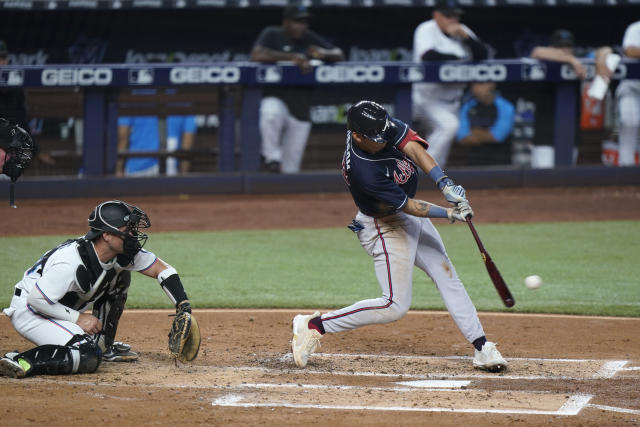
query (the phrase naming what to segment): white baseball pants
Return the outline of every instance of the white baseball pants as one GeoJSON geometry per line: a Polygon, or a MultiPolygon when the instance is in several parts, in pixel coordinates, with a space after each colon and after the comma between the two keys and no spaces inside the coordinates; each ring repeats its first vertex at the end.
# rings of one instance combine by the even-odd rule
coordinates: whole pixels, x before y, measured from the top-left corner
{"type": "Polygon", "coordinates": [[[424,271],[434,282],[448,310],[459,329],[467,340],[471,342],[485,335],[476,310],[447,254],[439,233],[428,218],[420,218],[400,212],[383,218],[376,219],[359,212],[355,218],[365,228],[357,233],[362,246],[367,253],[373,257],[376,275],[382,291],[382,297],[360,301],[350,306],[321,315],[325,331],[334,333],[357,328],[365,325],[387,323],[397,320],[404,316],[410,308],[412,297],[412,278],[414,265],[424,271]]]}
{"type": "Polygon", "coordinates": [[[72,322],[50,318],[36,312],[26,304],[27,296],[23,290],[22,296],[14,296],[11,302],[11,306],[5,309],[4,313],[10,317],[12,325],[23,337],[32,342],[37,346],[48,344],[61,345],[65,345],[74,335],[85,333],[80,326],[72,322]]]}
{"type": "Polygon", "coordinates": [[[618,103],[620,124],[619,129],[619,166],[630,166],[635,165],[635,155],[638,145],[638,134],[640,127],[640,92],[630,90],[619,93],[618,103]]]}
{"type": "Polygon", "coordinates": [[[281,163],[281,173],[299,173],[308,138],[311,130],[311,122],[299,120],[292,116],[284,102],[277,97],[266,97],[261,100],[259,125],[262,139],[261,153],[266,163],[275,161],[281,163]]]}
{"type": "Polygon", "coordinates": [[[460,105],[459,101],[443,101],[435,99],[429,99],[423,102],[417,102],[414,98],[413,113],[413,118],[428,128],[431,132],[426,138],[429,144],[428,152],[437,162],[441,167],[445,166],[452,145],[455,139],[460,123],[458,115],[460,105]]]}

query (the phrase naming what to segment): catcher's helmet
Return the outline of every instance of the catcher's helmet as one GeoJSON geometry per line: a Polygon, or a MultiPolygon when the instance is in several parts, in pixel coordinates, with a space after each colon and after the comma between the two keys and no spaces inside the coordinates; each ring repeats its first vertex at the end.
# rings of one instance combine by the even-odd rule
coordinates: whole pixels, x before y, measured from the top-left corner
{"type": "Polygon", "coordinates": [[[356,132],[372,140],[377,143],[384,144],[388,142],[385,136],[385,132],[392,126],[389,116],[385,109],[379,104],[373,101],[363,100],[350,107],[347,113],[347,128],[353,132],[356,132]]]}
{"type": "Polygon", "coordinates": [[[124,237],[125,243],[125,252],[139,251],[144,245],[148,237],[145,233],[139,231],[140,228],[146,228],[150,227],[150,221],[146,213],[137,207],[118,200],[111,200],[99,204],[89,215],[88,222],[91,229],[85,236],[85,240],[92,240],[106,232],[124,237]],[[124,231],[118,229],[124,226],[127,226],[124,231]]]}

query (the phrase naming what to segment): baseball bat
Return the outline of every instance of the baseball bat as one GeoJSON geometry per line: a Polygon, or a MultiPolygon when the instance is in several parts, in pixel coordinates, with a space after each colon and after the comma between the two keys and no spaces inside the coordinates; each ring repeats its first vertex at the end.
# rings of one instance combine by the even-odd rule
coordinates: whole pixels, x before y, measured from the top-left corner
{"type": "Polygon", "coordinates": [[[466,221],[472,233],[477,244],[486,268],[491,279],[498,293],[506,307],[514,307],[515,301],[502,276],[483,244],[470,218],[469,217],[466,221]]]}

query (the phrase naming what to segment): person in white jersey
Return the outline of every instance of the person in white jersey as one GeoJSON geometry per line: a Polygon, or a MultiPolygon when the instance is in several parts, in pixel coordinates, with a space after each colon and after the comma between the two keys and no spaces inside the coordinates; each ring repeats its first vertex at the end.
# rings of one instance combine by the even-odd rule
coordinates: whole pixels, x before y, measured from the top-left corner
{"type": "Polygon", "coordinates": [[[156,279],[176,308],[177,313],[191,310],[190,303],[176,270],[153,253],[142,249],[148,236],[140,230],[150,226],[150,221],[146,213],[137,207],[118,200],[102,202],[91,212],[88,220],[90,231],[84,236],[66,241],[47,252],[25,272],[22,279],[16,284],[10,307],[3,309],[17,332],[38,346],[24,352],[10,352],[0,359],[0,375],[18,378],[42,374],[50,375],[94,372],[102,361],[124,362],[137,360],[138,356],[128,345],[114,341],[119,320],[123,311],[131,279],[130,271],[136,271],[156,279]]]}
{"type": "Polygon", "coordinates": [[[475,308],[446,252],[443,241],[429,218],[444,218],[451,222],[464,221],[473,215],[463,187],[455,184],[441,169],[427,151],[429,144],[405,123],[389,116],[383,106],[371,101],[363,100],[351,107],[347,114],[347,141],[342,163],[343,177],[359,211],[349,228],[356,233],[363,248],[373,258],[375,271],[382,293],[379,298],[359,301],[347,307],[324,314],[296,315],[293,321],[292,355],[297,366],[304,367],[325,333],[336,333],[374,324],[390,323],[403,317],[410,308],[412,297],[412,277],[414,266],[420,268],[433,280],[449,312],[462,334],[475,348],[473,367],[494,372],[505,370],[507,363],[493,343],[487,340],[475,308]],[[428,175],[442,192],[446,200],[455,207],[444,208],[415,198],[420,168],[428,175]]]}
{"type": "MultiPolygon", "coordinates": [[[[460,22],[460,17],[463,12],[459,7],[457,0],[436,0],[431,20],[421,23],[414,32],[413,47],[413,58],[414,62],[456,60],[479,60],[488,59],[489,49],[474,33],[470,28],[460,22]]],[[[430,155],[444,168],[459,126],[458,110],[467,83],[414,83],[412,89],[413,118],[421,132],[426,129],[430,155]]]]}
{"type": "MultiPolygon", "coordinates": [[[[638,133],[640,129],[640,80],[624,79],[617,87],[616,94],[619,122],[619,166],[631,166],[635,164],[635,151],[640,149],[638,145],[638,133]]],[[[636,21],[627,27],[623,37],[622,47],[625,57],[632,59],[640,59],[640,21],[636,21]]]]}

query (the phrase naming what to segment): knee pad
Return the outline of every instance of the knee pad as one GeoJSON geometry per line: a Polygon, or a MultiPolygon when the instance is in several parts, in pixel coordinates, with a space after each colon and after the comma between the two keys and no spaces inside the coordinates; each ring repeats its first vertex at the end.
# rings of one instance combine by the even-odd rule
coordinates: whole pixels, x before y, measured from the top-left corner
{"type": "Polygon", "coordinates": [[[77,335],[68,343],[72,343],[64,346],[56,345],[45,345],[39,346],[19,354],[13,359],[17,360],[22,359],[28,363],[29,367],[25,372],[26,376],[47,374],[45,375],[65,375],[77,373],[92,373],[97,369],[101,361],[101,351],[92,339],[89,337],[77,335]]]}

